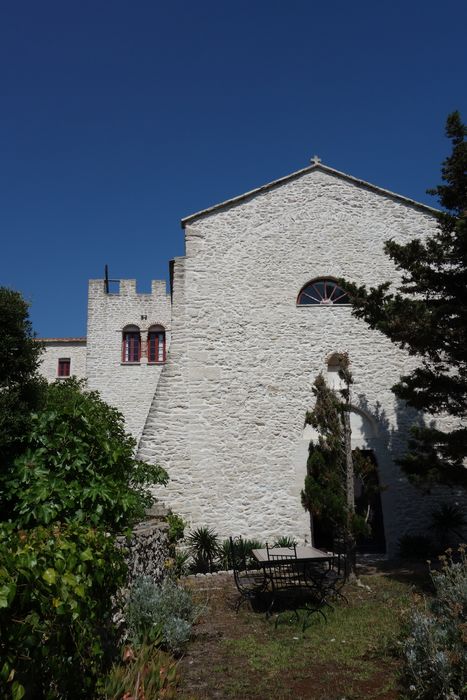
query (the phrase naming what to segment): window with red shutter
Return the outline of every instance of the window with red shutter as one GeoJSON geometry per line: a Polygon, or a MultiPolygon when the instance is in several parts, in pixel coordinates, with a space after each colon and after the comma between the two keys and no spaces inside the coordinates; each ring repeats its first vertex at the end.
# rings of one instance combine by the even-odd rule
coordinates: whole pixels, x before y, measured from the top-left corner
{"type": "Polygon", "coordinates": [[[135,326],[124,328],[122,340],[122,362],[127,363],[139,363],[141,358],[141,337],[139,328],[135,326]]]}
{"type": "Polygon", "coordinates": [[[71,362],[70,358],[60,358],[59,360],[58,358],[58,363],[57,376],[60,377],[69,377],[70,375],[71,362]]]}
{"type": "Polygon", "coordinates": [[[166,359],[166,338],[165,329],[161,326],[152,326],[148,332],[148,363],[163,363],[166,359]]]}

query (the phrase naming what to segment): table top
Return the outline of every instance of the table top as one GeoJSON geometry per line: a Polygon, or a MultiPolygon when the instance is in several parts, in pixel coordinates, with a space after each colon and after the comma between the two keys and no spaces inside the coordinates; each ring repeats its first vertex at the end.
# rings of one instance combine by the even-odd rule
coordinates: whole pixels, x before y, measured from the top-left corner
{"type": "MultiPolygon", "coordinates": [[[[317,561],[327,561],[333,558],[333,553],[323,551],[310,546],[296,546],[296,554],[297,560],[304,561],[308,561],[312,560],[317,561]]],[[[279,556],[289,557],[294,555],[294,549],[285,547],[273,547],[269,548],[269,554],[274,554],[274,561],[281,557],[279,556]]],[[[268,551],[265,547],[264,549],[253,549],[252,552],[253,557],[260,563],[264,563],[270,561],[268,555],[268,551]]]]}

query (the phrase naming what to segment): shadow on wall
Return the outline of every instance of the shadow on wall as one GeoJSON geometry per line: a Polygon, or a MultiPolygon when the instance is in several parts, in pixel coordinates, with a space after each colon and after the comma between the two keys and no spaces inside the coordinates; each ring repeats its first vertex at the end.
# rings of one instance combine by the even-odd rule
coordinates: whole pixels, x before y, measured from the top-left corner
{"type": "Polygon", "coordinates": [[[382,492],[381,496],[386,533],[391,542],[390,553],[396,555],[399,539],[406,537],[411,538],[424,537],[435,542],[442,539],[440,531],[435,528],[433,515],[435,510],[442,510],[450,506],[461,509],[465,505],[466,495],[461,489],[444,485],[435,487],[428,492],[414,486],[395,461],[407,452],[411,426],[434,427],[435,420],[426,421],[423,414],[395,397],[395,420],[392,426],[379,402],[371,406],[364,395],[358,395],[357,409],[377,424],[378,438],[372,440],[371,429],[371,422],[363,421],[362,428],[367,444],[373,443],[373,449],[377,460],[382,492]]]}

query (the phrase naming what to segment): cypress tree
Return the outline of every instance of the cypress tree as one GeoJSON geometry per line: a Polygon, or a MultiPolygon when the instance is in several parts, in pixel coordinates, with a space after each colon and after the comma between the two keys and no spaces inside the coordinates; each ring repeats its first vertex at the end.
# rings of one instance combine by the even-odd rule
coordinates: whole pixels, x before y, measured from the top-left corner
{"type": "Polygon", "coordinates": [[[318,432],[318,440],[310,442],[304,488],[301,493],[302,505],[312,516],[319,519],[322,529],[328,533],[330,541],[339,537],[344,540],[349,561],[354,569],[354,555],[357,537],[361,534],[368,534],[369,530],[365,517],[355,512],[354,489],[354,477],[359,476],[363,483],[370,481],[376,466],[357,449],[352,451],[351,446],[350,415],[350,387],[353,381],[349,368],[349,361],[347,355],[343,354],[339,357],[340,365],[339,375],[342,382],[342,389],[338,393],[328,386],[322,374],[316,377],[312,390],[315,397],[315,405],[312,411],[308,412],[305,423],[311,425],[318,432]]]}

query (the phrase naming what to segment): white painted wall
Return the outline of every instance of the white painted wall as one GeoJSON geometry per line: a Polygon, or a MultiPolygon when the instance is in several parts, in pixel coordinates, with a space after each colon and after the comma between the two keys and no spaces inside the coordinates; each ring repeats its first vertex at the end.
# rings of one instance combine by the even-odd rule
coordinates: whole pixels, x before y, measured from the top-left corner
{"type": "Polygon", "coordinates": [[[40,339],[45,346],[44,351],[41,357],[41,362],[39,368],[39,373],[47,379],[47,381],[52,382],[58,378],[58,360],[62,358],[70,358],[70,376],[74,376],[79,379],[86,378],[86,339],[71,339],[40,339]]]}

